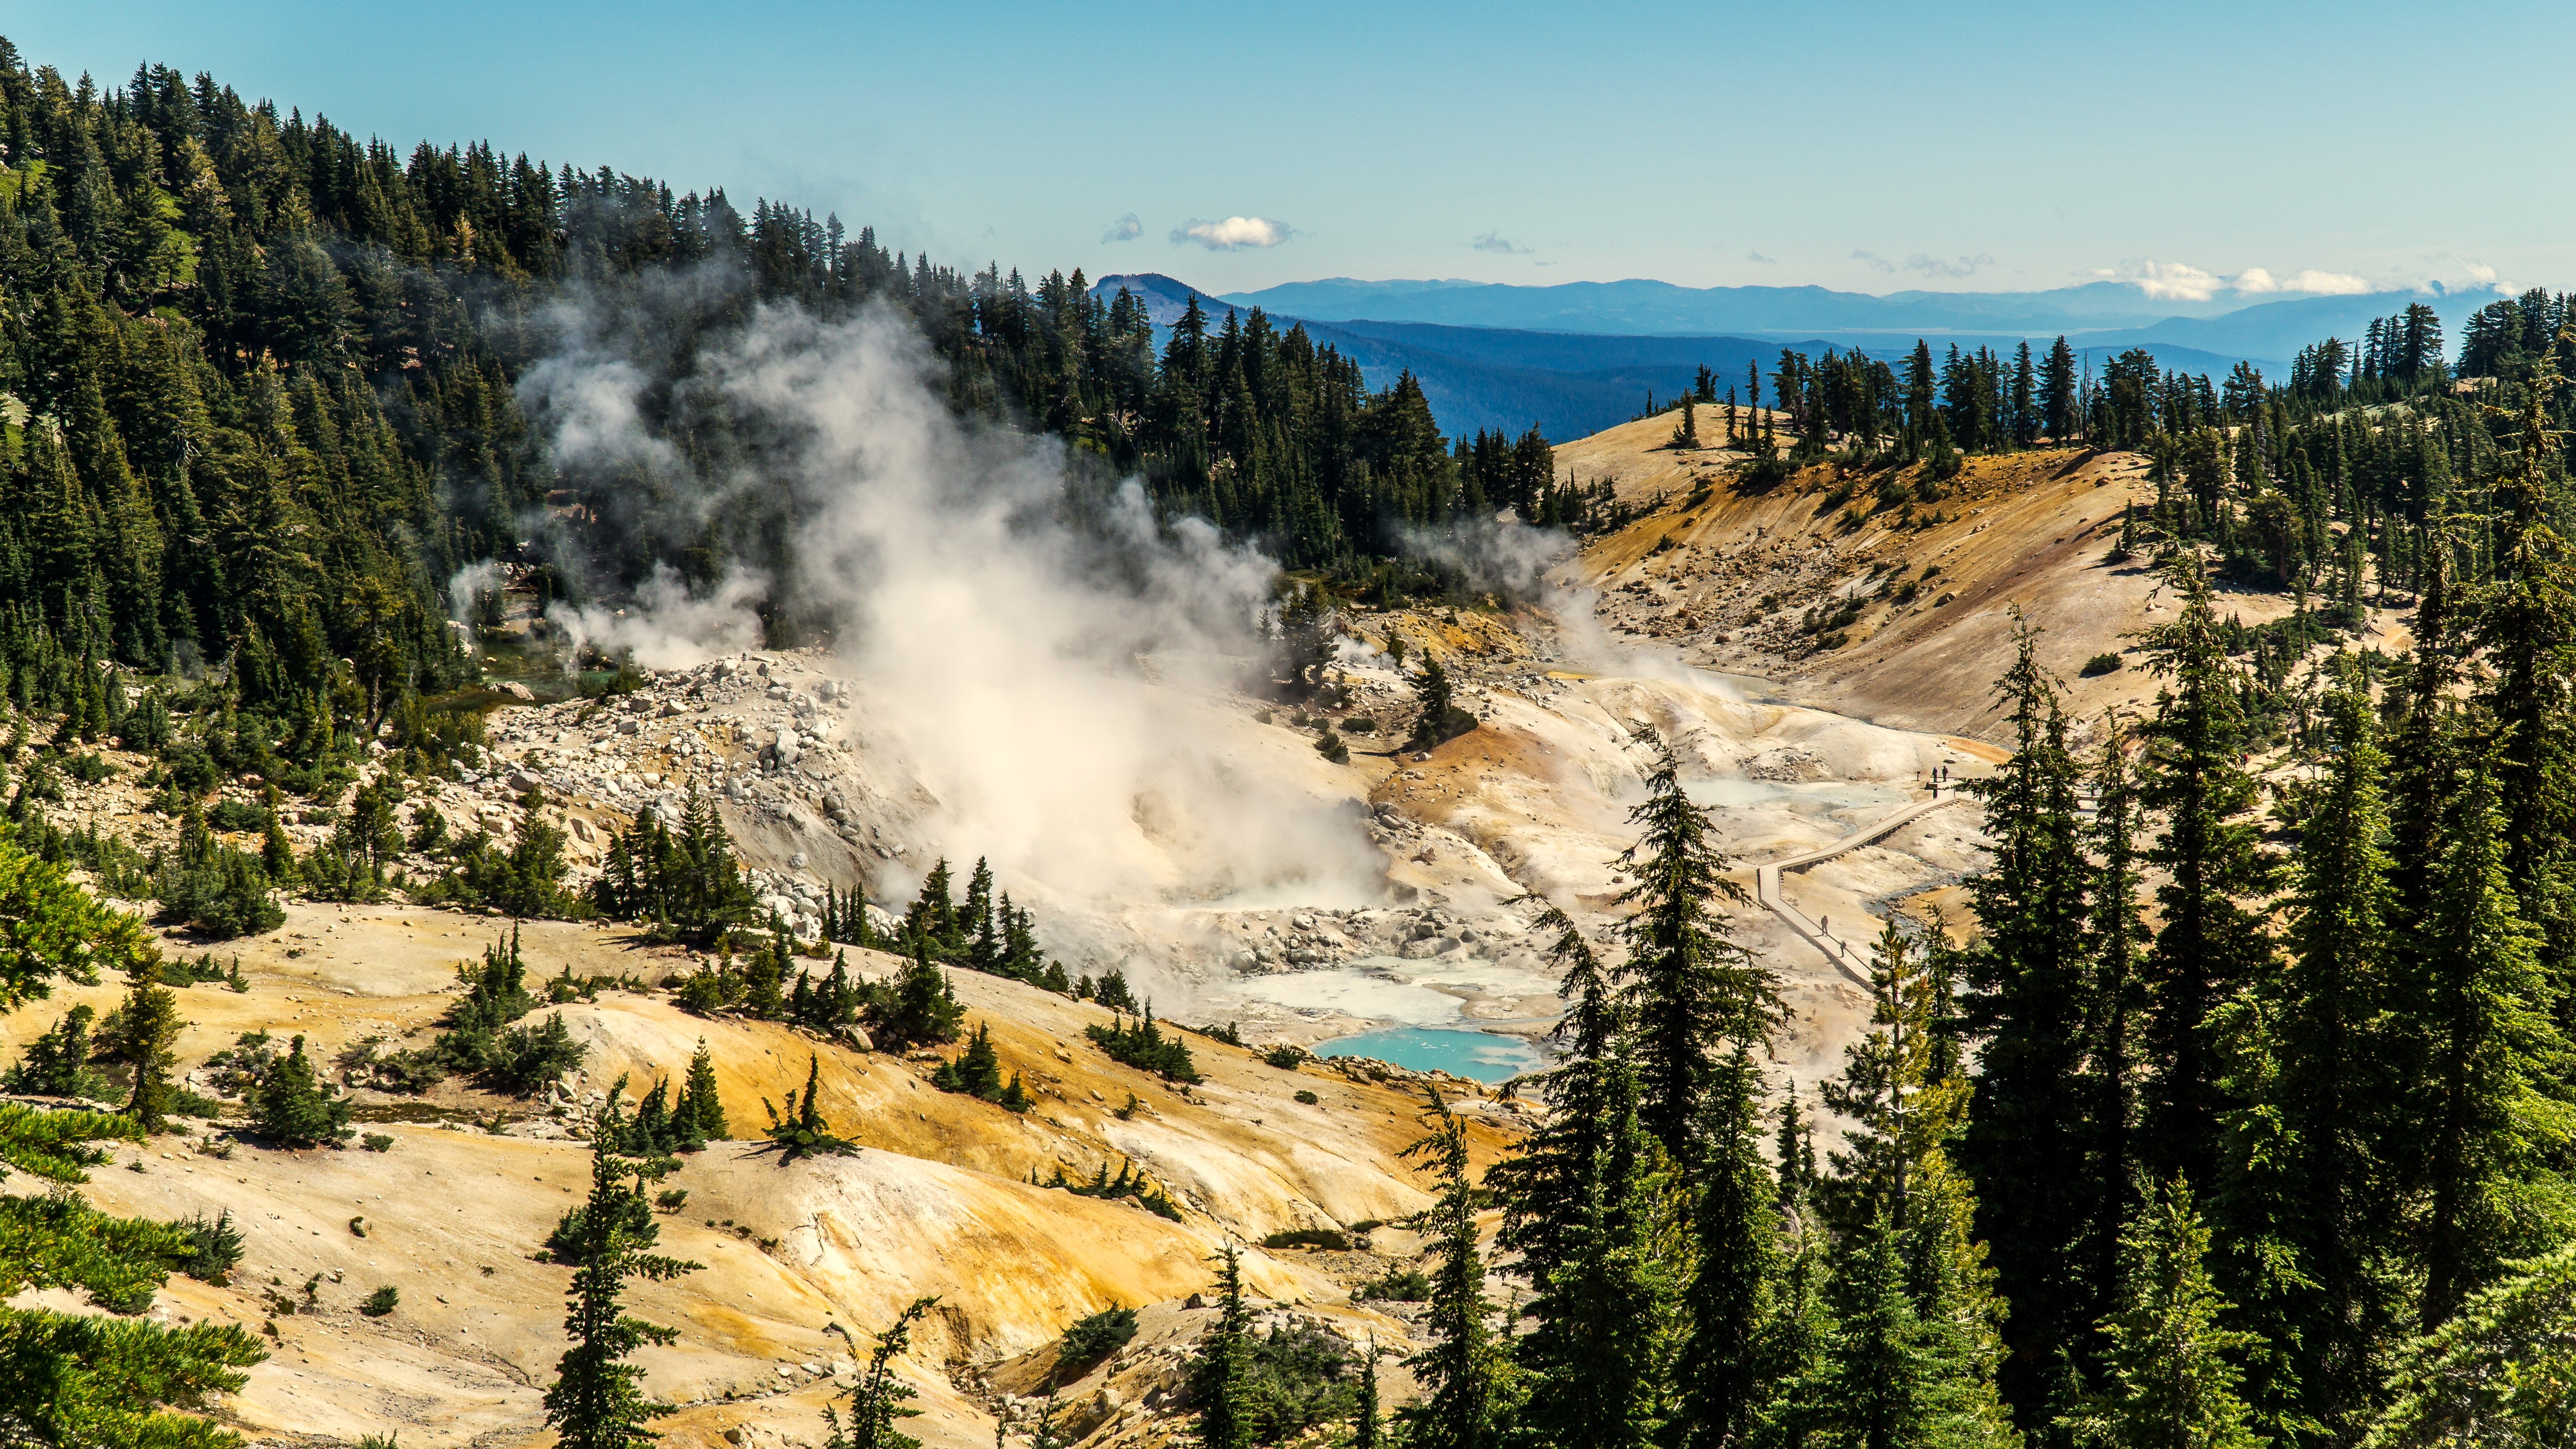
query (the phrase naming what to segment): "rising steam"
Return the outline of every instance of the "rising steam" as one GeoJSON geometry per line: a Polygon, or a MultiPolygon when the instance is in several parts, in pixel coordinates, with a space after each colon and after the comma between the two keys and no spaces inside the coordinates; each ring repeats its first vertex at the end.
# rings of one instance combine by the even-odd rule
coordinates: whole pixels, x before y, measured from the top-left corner
{"type": "Polygon", "coordinates": [[[843,324],[772,306],[689,363],[685,385],[657,383],[626,318],[568,306],[558,355],[529,371],[522,391],[563,465],[637,478],[705,520],[760,490],[789,490],[797,523],[791,566],[775,580],[735,568],[720,586],[692,591],[664,572],[618,611],[589,607],[552,616],[585,641],[633,650],[644,665],[677,665],[746,647],[761,637],[755,605],[784,606],[831,621],[837,669],[858,684],[866,753],[896,761],[932,803],[915,826],[932,848],[958,858],[988,855],[1003,876],[1071,904],[1258,898],[1358,905],[1380,892],[1383,873],[1351,802],[1300,781],[1305,762],[1249,768],[1257,733],[1214,703],[1258,659],[1275,566],[1193,519],[1162,529],[1134,484],[1117,489],[1080,527],[1066,520],[1066,456],[1055,441],[960,424],[924,380],[932,363],[906,322],[877,311],[843,324]],[[655,406],[719,409],[763,443],[720,470],[686,459],[646,421],[655,406]]]}

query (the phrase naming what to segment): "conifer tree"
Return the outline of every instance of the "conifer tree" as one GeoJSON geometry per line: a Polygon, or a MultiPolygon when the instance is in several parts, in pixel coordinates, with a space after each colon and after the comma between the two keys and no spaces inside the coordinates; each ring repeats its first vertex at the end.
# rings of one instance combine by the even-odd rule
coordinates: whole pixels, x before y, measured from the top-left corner
{"type": "Polygon", "coordinates": [[[93,1049],[89,1028],[96,1015],[91,1006],[76,1006],[47,1031],[29,1043],[20,1061],[0,1075],[0,1088],[13,1093],[108,1100],[109,1088],[88,1065],[93,1049]]]}
{"type": "Polygon", "coordinates": [[[2411,1043],[2408,1148],[2421,1205],[2410,1228],[2425,1274],[2417,1320],[2425,1332],[2447,1323],[2468,1293],[2496,1277],[2507,1259],[2543,1246],[2569,1222],[2568,1188],[2554,1164],[2570,1143],[2571,1114],[2559,1087],[2569,1070],[2568,1047],[2551,1016],[2537,932],[2522,919],[2506,865],[2505,822],[2494,771],[2475,768],[2455,805],[2429,925],[2401,1001],[2411,1043]]]}
{"type": "Polygon", "coordinates": [[[2506,868],[2520,899],[2521,915],[2541,936],[2541,968],[2548,975],[2561,1031],[2576,1029],[2576,838],[2576,706],[2566,683],[2576,671],[2576,560],[2552,521],[2562,504],[2551,478],[2553,461],[2563,460],[2552,401],[2562,382],[2553,360],[2545,358],[2520,398],[2514,454],[2496,481],[2494,564],[2497,588],[2483,610],[2477,637],[2495,674],[2481,702],[2493,721],[2506,868]]]}
{"type": "Polygon", "coordinates": [[[1242,1286],[1240,1251],[1228,1242],[1219,1256],[1217,1318],[1198,1344],[1190,1372],[1190,1401],[1198,1411],[1197,1449],[1251,1449],[1255,1442],[1250,1395],[1252,1328],[1242,1286]]]}
{"type": "MultiPolygon", "coordinates": [[[[2120,1288],[2119,1233],[2133,1210],[2138,1052],[2135,1029],[2143,1006],[2142,965],[2150,935],[2140,915],[2141,878],[2137,854],[2138,795],[2129,759],[2130,734],[2120,714],[2106,713],[2092,784],[2095,807],[2088,838],[2096,869],[2089,890],[2092,913],[2088,946],[2092,977],[2084,1025],[2084,1139],[2079,1160],[2087,1199],[2085,1236],[2068,1271],[2080,1282],[2081,1323],[2097,1324],[2112,1311],[2120,1288]]],[[[2066,1359],[2079,1366],[2092,1362],[2096,1336],[2079,1331],[2066,1345],[2066,1359]]],[[[2073,1386],[2060,1382],[2053,1396],[2061,1400],[2073,1386]]]]}
{"type": "Polygon", "coordinates": [[[900,1419],[918,1416],[921,1411],[907,1406],[918,1392],[894,1376],[891,1362],[908,1351],[912,1328],[939,1300],[934,1296],[915,1299],[882,1334],[878,1335],[866,1368],[850,1391],[846,1425],[831,1407],[825,1408],[829,1436],[824,1449],[919,1449],[919,1441],[900,1432],[897,1427],[900,1419]]]}
{"type": "Polygon", "coordinates": [[[1827,1441],[1845,1449],[1912,1449],[1941,1439],[1930,1428],[1937,1375],[1909,1289],[1897,1229],[1883,1211],[1843,1238],[1827,1290],[1832,1323],[1813,1379],[1795,1392],[1810,1405],[1827,1441]]]}
{"type": "MultiPolygon", "coordinates": [[[[1592,1209],[1588,1184],[1612,1133],[1609,1082],[1613,1046],[1621,1030],[1620,1009],[1609,974],[1578,926],[1560,910],[1549,905],[1534,925],[1556,933],[1549,956],[1561,971],[1560,997],[1570,1004],[1550,1034],[1565,1054],[1548,1074],[1548,1094],[1554,1110],[1523,1139],[1514,1153],[1488,1171],[1487,1184],[1502,1201],[1504,1216],[1497,1243],[1519,1256],[1516,1270],[1540,1293],[1569,1255],[1571,1242],[1592,1209]]],[[[1634,1064],[1617,1063],[1634,1094],[1634,1064]]]]}
{"type": "Polygon", "coordinates": [[[2280,968],[2221,1011],[2221,1031],[2230,1046],[2227,1172],[2218,1206],[2229,1233],[2225,1272],[2245,1321],[2259,1326],[2268,1350],[2255,1358],[2249,1393],[2276,1439],[2296,1422],[2321,1421],[2343,1442],[2358,1432],[2367,1400],[2383,1376],[2377,1349],[2394,1322],[2396,1308],[2380,1254],[2394,1245],[2386,1151],[2390,1110],[2405,1090],[2393,1071],[2400,1044],[2390,1033],[2389,844],[2375,712],[2356,661],[2344,660],[2339,684],[2328,698],[2327,774],[2306,802],[2293,869],[2287,949],[2280,968]]]}
{"type": "Polygon", "coordinates": [[[1629,953],[1622,969],[1624,1005],[1644,1093],[1648,1126],[1676,1162],[1698,1162],[1702,1108],[1732,1048],[1761,1046],[1782,1011],[1773,974],[1732,939],[1721,905],[1744,899],[1744,889],[1725,874],[1730,862],[1714,841],[1706,809],[1692,801],[1681,786],[1681,761],[1651,726],[1636,724],[1631,738],[1651,755],[1644,800],[1629,812],[1628,821],[1642,827],[1639,840],[1617,858],[1619,867],[1634,877],[1617,902],[1634,910],[1618,926],[1629,953]]]}
{"type": "Polygon", "coordinates": [[[2249,1427],[2247,1407],[2236,1392],[2239,1375],[2232,1359],[2257,1345],[2254,1336],[2220,1326],[2231,1306],[2219,1296],[2204,1265],[2210,1235],[2195,1209],[2188,1184],[2179,1179],[2148,1197],[2123,1235],[2125,1282],[2121,1310],[2105,1322],[2104,1386],[2068,1423],[2078,1443],[2118,1445],[2123,1449],[2253,1449],[2264,1441],[2249,1427]]]}
{"type": "Polygon", "coordinates": [[[615,1094],[592,1123],[592,1184],[571,1240],[558,1247],[559,1257],[574,1264],[565,1329],[573,1344],[559,1359],[557,1381],[544,1396],[545,1417],[564,1449],[645,1449],[659,1438],[646,1426],[673,1411],[673,1406],[648,1399],[641,1390],[643,1370],[627,1360],[645,1344],[667,1345],[677,1340],[678,1330],[642,1321],[625,1312],[622,1299],[627,1284],[636,1280],[661,1282],[698,1270],[704,1265],[651,1253],[659,1232],[644,1195],[644,1185],[662,1175],[667,1163],[631,1158],[620,1152],[615,1094]]]}
{"type": "Polygon", "coordinates": [[[1372,1335],[1362,1359],[1357,1397],[1354,1409],[1350,1449],[1381,1449],[1379,1365],[1384,1354],[1372,1335]]]}
{"type": "Polygon", "coordinates": [[[1846,1386],[1870,1366],[1907,1376],[1884,1390],[1899,1397],[1853,1408],[1844,1436],[1865,1420],[1889,1432],[1914,1433],[1923,1415],[1938,1415],[1943,1439],[1956,1444],[2003,1445],[2018,1442],[1995,1385],[2003,1306],[1995,1301],[1982,1245],[1974,1240],[1975,1195],[1950,1161],[1947,1146],[1959,1133],[1971,1091],[1940,1034],[1940,971],[1892,919],[1879,939],[1872,970],[1874,1008],[1869,1033],[1846,1048],[1844,1073],[1822,1084],[1825,1104],[1851,1121],[1843,1149],[1830,1153],[1834,1174],[1819,1188],[1825,1218],[1834,1230],[1827,1297],[1838,1326],[1824,1357],[1827,1382],[1846,1386]],[[1901,1312],[1883,1300],[1881,1252],[1892,1255],[1905,1301],[1901,1312]]]}
{"type": "Polygon", "coordinates": [[[1435,1088],[1429,1096],[1430,1133],[1405,1150],[1421,1169],[1437,1175],[1437,1198],[1424,1217],[1436,1261],[1421,1350],[1407,1361],[1426,1393],[1422,1401],[1399,1410],[1407,1449],[1482,1449],[1497,1442],[1497,1427],[1506,1412],[1504,1364],[1487,1320],[1492,1306],[1483,1294],[1484,1268],[1478,1242],[1476,1196],[1470,1177],[1465,1123],[1448,1109],[1435,1088]]]}
{"type": "Polygon", "coordinates": [[[253,1130],[281,1145],[298,1148],[341,1143],[354,1134],[346,1125],[352,1107],[336,1090],[320,1079],[305,1051],[305,1037],[296,1035],[287,1056],[274,1062],[251,1092],[253,1130]]]}
{"type": "MultiPolygon", "coordinates": [[[[0,1195],[0,1419],[29,1444],[169,1445],[173,1449],[230,1449],[239,1436],[176,1409],[244,1386],[242,1370],[265,1355],[238,1325],[203,1323],[181,1328],[130,1316],[194,1249],[184,1226],[109,1217],[73,1193],[101,1142],[144,1142],[145,1130],[131,1117],[0,1104],[0,1173],[39,1178],[48,1191],[0,1195]],[[70,1289],[115,1313],[66,1313],[28,1303],[22,1296],[35,1289],[70,1289]]],[[[5,1011],[46,995],[57,978],[94,984],[102,968],[121,969],[147,959],[150,939],[134,918],[109,911],[65,877],[62,868],[0,843],[0,1006],[5,1011]]]]}
{"type": "MultiPolygon", "coordinates": [[[[1710,1156],[1695,1175],[1702,1184],[1689,1219],[1696,1252],[1686,1296],[1688,1330],[1679,1363],[1680,1415],[1690,1449],[1739,1449],[1752,1440],[1767,1396],[1763,1342],[1779,1230],[1778,1187],[1759,1150],[1759,1077],[1748,1049],[1739,1047],[1712,1095],[1707,1141],[1710,1156]]],[[[1641,1311],[1635,1332],[1651,1331],[1657,1315],[1641,1311]]]]}
{"type": "Polygon", "coordinates": [[[139,957],[129,966],[127,995],[102,1025],[100,1045],[111,1058],[125,1064],[133,1075],[124,1111],[151,1132],[168,1131],[169,1115],[175,1098],[173,1045],[185,1024],[179,1017],[177,995],[162,983],[158,956],[139,957]]]}
{"type": "Polygon", "coordinates": [[[1983,800],[1993,863],[1968,884],[1983,933],[1965,959],[1969,992],[1961,1006],[1967,1030],[1983,1042],[1959,1160],[1980,1188],[1978,1230],[1991,1247],[1998,1292],[2014,1306],[2006,1331],[2014,1350],[2004,1384],[2027,1429],[2045,1425],[2040,1380],[2062,1346],[2081,1334],[2086,1304],[2072,1269],[2095,1207],[2084,1175],[2062,1170],[2083,1151],[2087,1102],[2073,1086],[2082,1080],[2093,981],[2087,898],[2091,869],[2084,853],[2077,799],[2080,769],[2067,747],[2059,687],[2037,659],[2038,631],[2014,610],[2015,658],[1994,689],[2012,737],[2013,754],[1991,777],[1965,786],[1983,800]]]}
{"type": "Polygon", "coordinates": [[[692,1055],[686,1079],[675,1114],[701,1143],[726,1140],[730,1137],[728,1121],[720,1099],[711,1053],[705,1039],[701,1036],[692,1055]]]}
{"type": "Polygon", "coordinates": [[[2166,586],[2179,596],[2179,615],[2145,633],[2151,668],[2165,682],[2151,726],[2141,800],[2166,821],[2147,858],[2166,874],[2156,894],[2164,920],[2144,964],[2147,992],[2141,1046],[2148,1077],[2142,1103],[2140,1156],[2160,1179],[2179,1174],[2206,1182],[2215,1176],[2221,1094],[2208,1017],[2221,1001],[2255,977],[2268,951],[2260,923],[2243,901],[2263,889],[2267,875],[2253,826],[2241,817],[2255,804],[2256,784],[2238,763],[2246,738],[2237,675],[2215,613],[2204,565],[2196,554],[2184,554],[2166,571],[2166,586]]]}
{"type": "Polygon", "coordinates": [[[1685,1275],[1665,1255],[1681,1224],[1682,1190],[1659,1145],[1642,1127],[1634,1070],[1622,1059],[1613,1058],[1601,1066],[1599,1142],[1578,1179],[1580,1216],[1557,1239],[1555,1262],[1535,1283],[1536,1294],[1525,1309],[1536,1325],[1513,1346],[1528,1391],[1513,1428],[1522,1441],[1580,1449],[1640,1449],[1656,1443],[1670,1411],[1678,1310],[1685,1275]]]}

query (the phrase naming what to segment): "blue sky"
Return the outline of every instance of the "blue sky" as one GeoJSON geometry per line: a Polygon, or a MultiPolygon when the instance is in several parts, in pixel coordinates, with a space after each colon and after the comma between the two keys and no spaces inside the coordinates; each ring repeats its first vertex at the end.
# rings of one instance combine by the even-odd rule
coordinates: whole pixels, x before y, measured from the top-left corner
{"type": "Polygon", "coordinates": [[[2517,5],[1615,4],[701,4],[456,0],[434,5],[0,0],[0,28],[32,62],[119,80],[144,58],[196,71],[400,143],[490,138],[508,150],[810,205],[948,262],[1168,272],[1220,292],[1330,275],[1552,282],[1646,276],[1681,283],[2016,290],[2128,275],[2172,294],[2475,281],[2576,286],[2576,90],[2565,83],[2576,6],[2517,5]]]}

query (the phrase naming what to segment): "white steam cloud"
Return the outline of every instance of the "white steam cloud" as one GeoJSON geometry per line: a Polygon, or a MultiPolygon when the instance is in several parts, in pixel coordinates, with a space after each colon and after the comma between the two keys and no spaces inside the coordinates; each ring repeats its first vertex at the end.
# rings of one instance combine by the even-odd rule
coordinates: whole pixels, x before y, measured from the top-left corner
{"type": "MultiPolygon", "coordinates": [[[[868,769],[906,776],[925,812],[913,827],[950,858],[988,857],[1015,894],[1104,907],[1210,901],[1365,905],[1383,892],[1383,862],[1367,842],[1359,806],[1323,787],[1310,759],[1253,759],[1274,743],[1221,701],[1264,647],[1259,627],[1276,567],[1193,519],[1165,531],[1134,483],[1118,489],[1082,528],[1066,522],[1066,456],[1055,441],[961,425],[924,380],[930,364],[910,326],[886,313],[830,324],[797,310],[763,307],[736,339],[697,358],[690,388],[784,445],[762,449],[756,475],[694,479],[709,511],[750,489],[790,488],[796,498],[797,574],[764,585],[836,619],[835,669],[858,684],[857,728],[868,769]]],[[[557,616],[593,643],[635,649],[640,662],[682,662],[750,644],[762,580],[744,579],[699,596],[661,575],[621,615],[593,607],[557,616]]],[[[529,379],[565,462],[617,464],[661,445],[640,434],[639,374],[578,344],[529,379]]],[[[561,319],[576,337],[614,324],[576,315],[561,319]]]]}
{"type": "Polygon", "coordinates": [[[1193,243],[1212,251],[1272,248],[1286,242],[1295,232],[1286,224],[1258,217],[1235,216],[1219,221],[1191,221],[1170,233],[1173,245],[1193,243]]]}
{"type": "Polygon", "coordinates": [[[593,648],[608,654],[630,653],[635,663],[649,669],[689,668],[720,655],[757,647],[762,635],[760,621],[753,609],[768,593],[768,581],[756,572],[740,570],[724,578],[709,595],[694,595],[680,576],[666,565],[658,565],[628,606],[550,604],[545,617],[564,631],[574,649],[593,648]]]}
{"type": "Polygon", "coordinates": [[[1139,215],[1130,211],[1105,227],[1101,240],[1104,244],[1134,240],[1142,236],[1144,230],[1139,215]]]}

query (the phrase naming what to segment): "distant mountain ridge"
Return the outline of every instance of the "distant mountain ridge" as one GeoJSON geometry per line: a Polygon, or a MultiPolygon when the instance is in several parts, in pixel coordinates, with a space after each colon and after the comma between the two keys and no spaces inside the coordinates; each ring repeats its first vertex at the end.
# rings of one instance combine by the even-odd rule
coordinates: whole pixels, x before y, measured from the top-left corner
{"type": "Polygon", "coordinates": [[[1651,280],[1526,287],[1454,280],[1372,282],[1338,278],[1225,295],[1202,292],[1162,273],[1129,273],[1100,278],[1093,291],[1104,298],[1125,287],[1144,301],[1157,328],[1168,329],[1195,294],[1214,327],[1228,314],[1259,308],[1285,325],[1296,323],[1358,361],[1371,387],[1385,387],[1408,369],[1420,379],[1442,428],[1453,435],[1495,427],[1514,434],[1534,424],[1555,440],[1584,436],[1637,415],[1649,395],[1666,399],[1689,384],[1703,364],[1735,384],[1752,361],[1769,373],[1784,345],[1813,354],[1831,345],[1893,359],[1924,339],[1937,349],[2011,348],[2064,335],[2093,363],[2130,348],[2147,349],[2163,367],[2221,377],[2241,360],[2279,378],[2298,350],[2331,335],[2358,341],[2371,321],[2429,299],[2455,340],[2468,314],[2496,298],[2490,293],[2383,292],[2360,295],[2161,302],[2114,281],[2029,293],[1849,293],[1811,286],[1689,289],[1651,280]]]}
{"type": "Polygon", "coordinates": [[[2491,291],[2390,291],[2334,296],[2215,295],[2205,300],[2151,298],[2127,282],[2102,281],[2036,292],[1937,292],[1913,290],[1877,295],[1812,286],[1691,288],[1646,279],[1545,285],[1335,278],[1223,295],[1220,300],[1319,321],[1379,320],[1611,335],[1705,334],[1839,337],[1846,334],[2069,336],[2072,341],[2125,332],[2260,359],[2281,360],[2329,334],[2354,338],[2366,323],[2416,302],[2431,302],[2449,327],[2496,296],[2491,291]]]}

